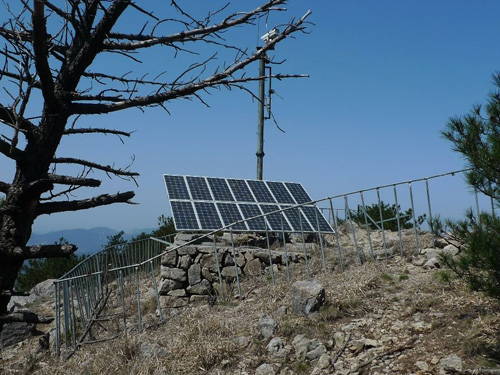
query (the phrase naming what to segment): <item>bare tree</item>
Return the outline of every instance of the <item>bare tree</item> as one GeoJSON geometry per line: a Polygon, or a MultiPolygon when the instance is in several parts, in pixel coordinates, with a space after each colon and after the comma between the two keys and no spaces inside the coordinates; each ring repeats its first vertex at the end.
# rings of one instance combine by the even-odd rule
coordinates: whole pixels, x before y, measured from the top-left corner
{"type": "MultiPolygon", "coordinates": [[[[101,186],[101,180],[89,177],[90,173],[97,172],[135,182],[136,173],[128,168],[101,164],[88,160],[56,154],[63,136],[92,134],[113,135],[121,138],[130,137],[130,133],[119,129],[83,126],[79,120],[90,115],[107,114],[127,109],[160,106],[167,110],[168,103],[179,98],[194,98],[205,104],[202,94],[212,88],[238,88],[246,90],[245,83],[263,78],[245,76],[244,68],[262,57],[278,43],[298,32],[305,32],[307,14],[280,26],[281,33],[262,47],[248,50],[230,39],[231,32],[256,25],[258,21],[274,12],[286,11],[286,0],[269,0],[252,10],[234,12],[230,3],[199,17],[187,13],[176,0],[158,7],[168,8],[169,18],[158,18],[155,13],[130,0],[85,0],[79,1],[18,0],[3,3],[5,8],[0,13],[0,36],[4,42],[0,50],[0,79],[3,91],[0,97],[0,154],[15,163],[15,176],[0,175],[0,192],[6,196],[0,210],[0,315],[4,314],[18,273],[24,260],[32,258],[66,256],[76,250],[75,246],[45,246],[27,247],[34,221],[41,215],[86,209],[120,202],[131,203],[133,191],[77,199],[74,191],[101,186]],[[116,73],[123,59],[130,64],[151,62],[144,53],[151,50],[170,56],[176,62],[173,76],[161,71],[155,76],[140,73],[140,64],[130,72],[116,73]],[[186,64],[184,59],[179,63],[179,55],[195,57],[194,62],[186,64]],[[226,62],[217,62],[222,50],[224,56],[233,56],[226,62]],[[74,172],[58,174],[58,170],[69,170],[74,172]],[[101,56],[112,63],[102,64],[101,56]]],[[[277,78],[297,77],[293,75],[276,75],[277,78]]],[[[147,68],[153,72],[154,65],[147,68]]]]}

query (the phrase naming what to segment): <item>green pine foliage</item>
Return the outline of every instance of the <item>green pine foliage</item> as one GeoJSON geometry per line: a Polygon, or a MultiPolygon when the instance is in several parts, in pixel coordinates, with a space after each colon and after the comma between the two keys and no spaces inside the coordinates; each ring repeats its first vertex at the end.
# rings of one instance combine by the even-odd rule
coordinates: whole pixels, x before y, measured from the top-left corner
{"type": "MultiPolygon", "coordinates": [[[[380,209],[382,212],[382,217],[384,230],[398,231],[397,215],[399,215],[400,229],[406,229],[413,228],[413,210],[410,208],[403,212],[400,206],[395,204],[390,205],[381,201],[380,207],[377,203],[370,206],[365,206],[368,217],[368,224],[371,229],[377,229],[377,226],[369,219],[371,218],[380,228],[380,209]]],[[[362,206],[358,205],[357,211],[351,211],[351,218],[356,222],[362,226],[366,226],[365,219],[365,215],[362,206]]],[[[426,214],[417,217],[417,226],[419,226],[426,220],[426,214]]]]}
{"type": "MultiPolygon", "coordinates": [[[[450,119],[442,135],[453,144],[453,149],[463,155],[470,170],[466,173],[467,181],[471,186],[492,198],[498,207],[500,202],[500,74],[496,73],[493,78],[496,90],[489,94],[485,107],[476,104],[467,115],[450,119]]],[[[447,256],[443,258],[451,269],[459,276],[465,278],[472,289],[482,291],[491,296],[500,299],[500,220],[495,216],[483,212],[477,218],[470,209],[464,219],[457,222],[447,221],[446,225],[450,228],[449,232],[452,237],[462,243],[460,254],[456,257],[447,256]]],[[[442,228],[442,224],[438,222],[433,225],[436,233],[442,228]]]]}
{"type": "MultiPolygon", "coordinates": [[[[70,256],[59,258],[35,259],[30,259],[24,263],[18,276],[16,283],[16,290],[23,292],[28,292],[37,284],[48,279],[53,279],[61,277],[79,263],[85,259],[85,255],[79,256],[72,254],[70,256]]],[[[68,242],[62,237],[56,244],[67,244],[68,242]]]]}

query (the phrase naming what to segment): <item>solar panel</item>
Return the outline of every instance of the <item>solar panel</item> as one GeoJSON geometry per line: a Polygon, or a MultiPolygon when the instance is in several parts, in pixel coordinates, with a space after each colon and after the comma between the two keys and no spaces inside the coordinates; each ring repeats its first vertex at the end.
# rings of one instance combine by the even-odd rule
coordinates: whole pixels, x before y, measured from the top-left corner
{"type": "Polygon", "coordinates": [[[263,181],[257,180],[249,180],[248,183],[255,197],[259,203],[276,203],[275,199],[274,199],[266,185],[263,181]]]}
{"type": "MultiPolygon", "coordinates": [[[[254,204],[239,204],[240,209],[245,219],[251,218],[257,216],[262,215],[258,205],[254,204]]],[[[261,217],[246,221],[250,230],[257,231],[261,231],[266,228],[266,223],[263,217],[261,217]]]]}
{"type": "Polygon", "coordinates": [[[326,233],[333,232],[331,227],[317,207],[313,206],[302,206],[301,209],[313,227],[314,231],[317,231],[318,226],[317,224],[319,221],[319,228],[321,232],[326,233]]]}
{"type": "Polygon", "coordinates": [[[191,194],[193,200],[200,200],[211,201],[212,197],[209,189],[205,179],[206,178],[198,177],[187,176],[187,181],[191,194]]]}
{"type": "Polygon", "coordinates": [[[237,201],[242,202],[255,202],[255,200],[250,190],[245,181],[246,180],[242,180],[228,179],[228,183],[237,201]]]}
{"type": "MultiPolygon", "coordinates": [[[[299,210],[298,208],[293,208],[283,211],[283,213],[287,218],[289,222],[297,232],[300,232],[301,230],[305,232],[310,232],[315,230],[309,225],[309,224],[306,219],[299,210]]],[[[284,208],[286,207],[281,207],[284,208]]]]}
{"type": "Polygon", "coordinates": [[[333,233],[331,226],[317,208],[309,202],[313,201],[303,187],[297,183],[205,177],[164,175],[164,179],[176,229],[182,231],[201,231],[230,230],[238,232],[251,231],[258,232],[271,231],[282,232],[316,232],[319,223],[319,230],[324,233],[333,233]],[[292,207],[282,212],[247,220],[247,219],[283,209],[288,207],[292,207]],[[304,206],[294,207],[298,204],[305,204],[304,206]],[[243,221],[237,224],[232,223],[243,221]]]}
{"type": "Polygon", "coordinates": [[[201,225],[201,229],[208,230],[213,230],[218,229],[223,227],[222,223],[218,214],[215,207],[214,203],[205,202],[201,202],[195,201],[194,204],[197,211],[199,220],[201,225]]]}
{"type": "Polygon", "coordinates": [[[269,182],[268,180],[267,185],[276,199],[278,203],[290,204],[294,205],[296,203],[290,194],[287,190],[283,183],[279,182],[269,182]]]}
{"type": "MultiPolygon", "coordinates": [[[[225,225],[228,225],[238,221],[243,220],[243,218],[239,210],[237,205],[233,203],[217,203],[218,208],[225,225]]],[[[232,230],[241,231],[241,230],[246,231],[247,227],[244,222],[232,225],[232,230]]]]}
{"type": "Polygon", "coordinates": [[[298,204],[308,203],[312,201],[311,197],[310,197],[301,185],[297,183],[285,183],[285,185],[288,189],[298,204]]]}
{"type": "Polygon", "coordinates": [[[218,178],[212,178],[208,177],[207,180],[212,192],[214,197],[216,201],[235,201],[232,195],[226,180],[218,178]]]}
{"type": "Polygon", "coordinates": [[[200,228],[198,224],[194,210],[191,202],[181,201],[171,201],[172,215],[173,213],[175,227],[179,230],[199,230],[200,228]]]}
{"type": "MultiPolygon", "coordinates": [[[[286,220],[282,217],[280,213],[276,213],[265,216],[271,228],[270,229],[274,231],[283,231],[288,232],[292,231],[286,220]]],[[[262,208],[263,213],[267,213],[279,210],[281,208],[276,205],[261,205],[261,210],[262,208]]]]}
{"type": "Polygon", "coordinates": [[[168,195],[170,200],[175,199],[185,199],[189,200],[190,198],[188,190],[183,176],[173,176],[165,175],[164,178],[167,189],[168,195]]]}

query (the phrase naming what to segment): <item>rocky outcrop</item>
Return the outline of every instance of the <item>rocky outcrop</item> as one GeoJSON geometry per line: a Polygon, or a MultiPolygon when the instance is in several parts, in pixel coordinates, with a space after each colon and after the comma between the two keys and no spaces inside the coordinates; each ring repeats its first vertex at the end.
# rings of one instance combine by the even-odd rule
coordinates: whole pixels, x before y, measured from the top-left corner
{"type": "Polygon", "coordinates": [[[325,291],[321,284],[315,280],[311,279],[312,280],[299,281],[295,282],[292,287],[292,312],[296,315],[308,316],[319,310],[325,299],[325,291]]]}

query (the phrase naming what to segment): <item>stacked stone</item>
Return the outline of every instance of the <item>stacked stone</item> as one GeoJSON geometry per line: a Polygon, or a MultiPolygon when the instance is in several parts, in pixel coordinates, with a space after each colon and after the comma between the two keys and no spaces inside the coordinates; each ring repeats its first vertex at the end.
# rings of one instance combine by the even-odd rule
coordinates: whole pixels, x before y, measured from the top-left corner
{"type": "MultiPolygon", "coordinates": [[[[215,294],[215,290],[220,287],[214,246],[198,245],[187,245],[167,252],[162,258],[160,293],[164,304],[169,307],[180,307],[192,303],[207,303],[215,294]]],[[[246,248],[238,248],[233,256],[233,247],[221,247],[217,249],[219,267],[223,281],[234,282],[236,269],[239,277],[261,275],[264,269],[269,266],[269,254],[267,250],[246,248]]],[[[271,256],[274,267],[280,267],[286,263],[285,255],[280,252],[271,251],[271,256]]],[[[289,263],[298,263],[302,258],[301,254],[289,253],[289,263]]]]}

